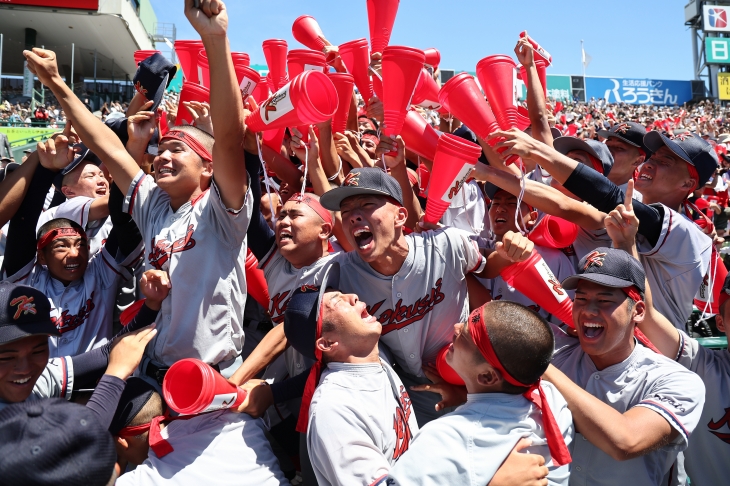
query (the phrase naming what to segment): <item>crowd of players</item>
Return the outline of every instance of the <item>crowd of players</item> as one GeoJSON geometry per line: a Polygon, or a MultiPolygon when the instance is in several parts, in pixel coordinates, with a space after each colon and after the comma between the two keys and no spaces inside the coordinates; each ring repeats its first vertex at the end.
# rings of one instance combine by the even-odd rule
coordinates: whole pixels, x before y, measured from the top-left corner
{"type": "Polygon", "coordinates": [[[138,93],[124,116],[102,123],[63,83],[52,51],[25,51],[29,69],[52,91],[69,121],[64,130],[43,143],[0,182],[0,223],[7,224],[0,291],[0,472],[4,484],[476,484],[677,484],[718,485],[730,474],[730,353],[702,348],[685,327],[697,295],[703,295],[721,333],[730,313],[728,284],[716,278],[723,232],[711,219],[723,213],[722,203],[698,207],[705,191],[716,196],[723,191],[721,122],[714,119],[714,104],[700,105],[714,124],[697,125],[672,108],[650,117],[627,107],[637,121],[614,120],[618,113],[599,104],[559,107],[546,104],[528,39],[519,40],[514,52],[526,71],[531,134],[512,129],[491,134],[500,141],[493,148],[448,113],[441,114],[439,129],[481,144],[483,156],[438,226],[423,222],[422,170],[401,137],[381,137],[382,103],[371,99],[359,118],[354,102],[347,133],[333,133],[330,120],[308,128],[308,142],[298,128],[290,128],[279,153],[262,144],[245,123],[256,102],[241,99],[227,41],[228,15],[220,0],[185,1],[185,14],[203,41],[210,65],[211,104],[186,103],[196,123],[160,130],[155,95],[172,68],[156,56],[140,64],[138,93]],[[170,411],[160,390],[168,368],[183,358],[201,359],[248,393],[239,407],[185,417],[170,411]],[[555,278],[553,290],[572,299],[572,322],[564,323],[504,281],[503,270],[539,254],[555,278]],[[548,214],[579,225],[576,241],[566,249],[535,245],[527,236],[548,214]],[[252,297],[256,283],[245,278],[249,253],[257,257],[271,300],[261,307],[252,297]],[[464,385],[444,381],[436,363],[443,358],[464,385]],[[503,159],[518,155],[526,174],[503,159]],[[144,299],[116,315],[141,295],[144,299]]]}

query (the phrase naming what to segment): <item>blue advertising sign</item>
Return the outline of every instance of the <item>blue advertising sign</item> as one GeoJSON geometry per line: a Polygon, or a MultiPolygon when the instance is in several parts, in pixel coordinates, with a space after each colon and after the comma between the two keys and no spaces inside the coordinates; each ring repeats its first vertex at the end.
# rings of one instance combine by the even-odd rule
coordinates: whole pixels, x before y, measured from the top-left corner
{"type": "Polygon", "coordinates": [[[610,103],[620,102],[634,104],[680,105],[692,99],[692,88],[691,81],[677,81],[642,79],[586,77],[586,95],[588,100],[604,98],[610,103]]]}

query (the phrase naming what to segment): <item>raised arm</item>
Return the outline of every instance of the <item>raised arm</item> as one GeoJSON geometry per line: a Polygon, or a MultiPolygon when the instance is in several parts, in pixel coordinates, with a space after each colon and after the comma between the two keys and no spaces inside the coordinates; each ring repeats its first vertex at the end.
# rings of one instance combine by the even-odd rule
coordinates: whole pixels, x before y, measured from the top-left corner
{"type": "Polygon", "coordinates": [[[532,137],[552,147],[553,138],[548,121],[546,109],[546,102],[542,85],[541,85],[534,60],[534,49],[529,41],[529,37],[527,35],[519,40],[515,48],[515,52],[520,63],[526,68],[527,79],[523,81],[527,88],[527,102],[530,121],[532,129],[531,133],[532,137]]]}
{"type": "Polygon", "coordinates": [[[220,191],[222,201],[228,208],[241,208],[244,204],[248,183],[247,172],[243,169],[244,162],[244,150],[243,143],[245,132],[243,104],[230,52],[230,48],[227,36],[228,20],[227,11],[223,2],[219,0],[199,0],[200,7],[194,7],[194,0],[185,0],[185,15],[201,37],[208,57],[211,81],[210,94],[211,116],[216,137],[213,149],[214,171],[214,180],[220,191]]]}

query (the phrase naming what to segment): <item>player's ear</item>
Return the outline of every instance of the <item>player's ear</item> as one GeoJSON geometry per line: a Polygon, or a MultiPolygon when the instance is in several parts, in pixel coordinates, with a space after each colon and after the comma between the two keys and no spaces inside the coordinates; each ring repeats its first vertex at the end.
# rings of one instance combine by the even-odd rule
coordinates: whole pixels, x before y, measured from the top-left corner
{"type": "Polygon", "coordinates": [[[502,377],[500,373],[491,366],[487,365],[477,376],[477,381],[479,385],[484,386],[494,386],[502,381],[502,377]]]}
{"type": "Polygon", "coordinates": [[[46,258],[44,249],[41,249],[37,250],[37,261],[42,265],[47,265],[47,260],[46,258]]]}
{"type": "Polygon", "coordinates": [[[335,341],[330,341],[324,338],[325,337],[321,337],[317,339],[315,344],[316,348],[323,352],[331,352],[337,347],[338,343],[335,341]]]}
{"type": "Polygon", "coordinates": [[[128,449],[129,448],[129,444],[125,438],[119,437],[117,435],[115,445],[118,451],[121,449],[123,451],[128,449]]]}
{"type": "Polygon", "coordinates": [[[68,186],[64,185],[61,188],[61,190],[62,194],[68,198],[74,197],[75,195],[74,193],[68,186]]]}
{"type": "Polygon", "coordinates": [[[332,235],[333,227],[333,225],[329,223],[323,223],[321,226],[321,230],[319,236],[321,239],[326,240],[332,235]]]}
{"type": "Polygon", "coordinates": [[[406,208],[401,206],[396,209],[398,210],[397,211],[395,221],[395,226],[398,227],[403,227],[405,224],[408,217],[408,212],[406,208]]]}
{"type": "Polygon", "coordinates": [[[644,301],[639,301],[635,303],[633,310],[633,322],[638,324],[644,321],[646,314],[646,305],[644,301]]]}
{"type": "Polygon", "coordinates": [[[721,332],[725,333],[726,331],[723,318],[722,312],[718,313],[715,317],[715,322],[717,329],[721,332]]]}

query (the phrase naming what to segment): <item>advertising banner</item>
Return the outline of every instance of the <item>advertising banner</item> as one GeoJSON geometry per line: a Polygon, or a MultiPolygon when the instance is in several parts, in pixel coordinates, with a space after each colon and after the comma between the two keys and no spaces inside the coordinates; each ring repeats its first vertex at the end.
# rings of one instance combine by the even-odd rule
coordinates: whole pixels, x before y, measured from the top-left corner
{"type": "Polygon", "coordinates": [[[588,101],[592,98],[599,99],[604,98],[610,103],[646,104],[669,105],[681,105],[692,99],[692,85],[691,81],[662,80],[629,78],[608,78],[586,77],[586,94],[588,101]]]}
{"type": "Polygon", "coordinates": [[[717,32],[730,32],[730,28],[727,20],[730,18],[730,7],[727,7],[715,5],[703,5],[703,22],[704,26],[703,30],[706,32],[712,31],[717,32]]]}
{"type": "Polygon", "coordinates": [[[706,37],[705,42],[705,48],[706,60],[708,64],[730,64],[730,38],[706,37]]]}

